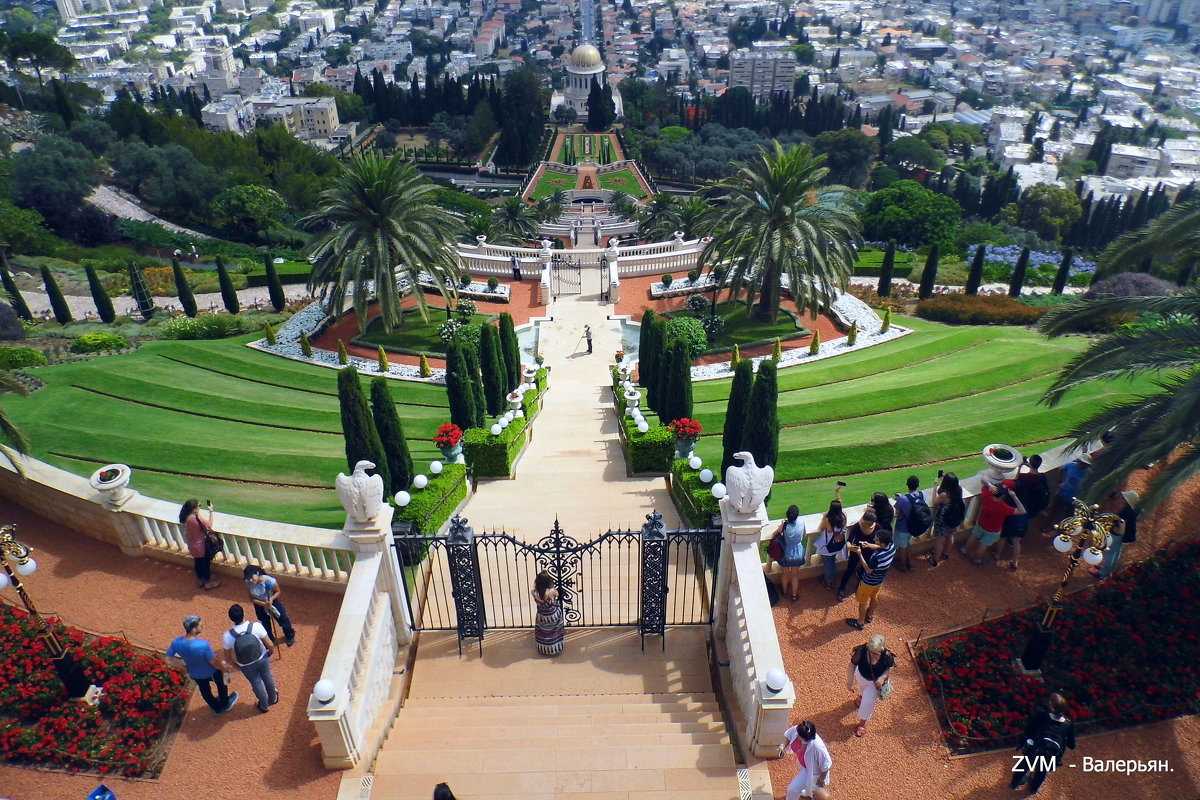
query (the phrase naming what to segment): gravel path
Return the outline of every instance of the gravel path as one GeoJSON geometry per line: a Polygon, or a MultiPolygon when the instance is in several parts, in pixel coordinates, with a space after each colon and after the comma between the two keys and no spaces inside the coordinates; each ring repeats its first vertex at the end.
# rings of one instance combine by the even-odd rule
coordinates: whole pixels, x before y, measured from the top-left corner
{"type": "Polygon", "coordinates": [[[85,199],[94,206],[110,214],[126,219],[155,223],[170,231],[202,239],[212,239],[208,235],[180,226],[157,217],[144,209],[137,202],[137,198],[114,187],[102,185],[95,189],[91,195],[85,199]]]}
{"type": "MultiPolygon", "coordinates": [[[[90,295],[64,295],[76,320],[96,319],[96,307],[90,295]]],[[[242,289],[237,292],[242,310],[250,310],[257,301],[259,307],[266,309],[270,306],[268,290],[264,287],[242,289]]],[[[22,290],[22,294],[34,317],[43,316],[49,319],[53,318],[48,297],[44,292],[22,290]]],[[[224,311],[223,301],[219,292],[211,293],[199,293],[195,295],[198,308],[204,311],[210,310],[224,311]]],[[[136,315],[137,311],[135,300],[130,295],[113,298],[114,308],[118,315],[127,314],[136,315]]],[[[290,301],[310,297],[307,290],[302,284],[284,285],[285,295],[290,301]]],[[[177,297],[155,297],[157,307],[177,311],[179,307],[177,297]]]]}

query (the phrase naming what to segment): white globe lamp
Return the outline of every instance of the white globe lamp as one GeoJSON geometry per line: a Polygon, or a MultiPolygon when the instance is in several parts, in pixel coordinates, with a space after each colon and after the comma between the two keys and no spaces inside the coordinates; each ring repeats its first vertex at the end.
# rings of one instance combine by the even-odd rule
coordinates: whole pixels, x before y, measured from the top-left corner
{"type": "Polygon", "coordinates": [[[435,460],[430,463],[429,468],[429,472],[435,475],[441,474],[443,470],[443,465],[441,461],[435,460]]]}
{"type": "Polygon", "coordinates": [[[426,475],[422,474],[418,474],[413,479],[413,486],[418,489],[424,489],[428,484],[428,479],[426,475]]]}
{"type": "Polygon", "coordinates": [[[397,506],[404,507],[408,505],[411,501],[411,496],[408,491],[401,490],[396,493],[394,497],[397,506]]]}

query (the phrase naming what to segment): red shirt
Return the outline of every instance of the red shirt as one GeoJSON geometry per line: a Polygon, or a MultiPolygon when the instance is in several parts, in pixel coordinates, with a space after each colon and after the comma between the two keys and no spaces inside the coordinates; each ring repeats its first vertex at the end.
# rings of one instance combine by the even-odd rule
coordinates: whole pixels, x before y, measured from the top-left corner
{"type": "Polygon", "coordinates": [[[1003,500],[995,496],[990,487],[981,492],[982,505],[977,524],[983,530],[990,533],[997,533],[1002,530],[1005,518],[1016,513],[1016,509],[1003,500]]]}

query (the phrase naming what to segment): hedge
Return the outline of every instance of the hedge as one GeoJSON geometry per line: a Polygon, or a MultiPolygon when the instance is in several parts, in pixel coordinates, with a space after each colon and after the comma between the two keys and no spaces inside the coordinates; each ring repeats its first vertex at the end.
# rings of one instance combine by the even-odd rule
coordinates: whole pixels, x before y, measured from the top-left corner
{"type": "Polygon", "coordinates": [[[105,332],[95,332],[78,336],[71,345],[70,350],[75,353],[92,353],[125,349],[130,347],[130,342],[121,335],[105,332]]]}
{"type": "Polygon", "coordinates": [[[719,502],[712,494],[711,486],[720,479],[714,475],[712,482],[706,484],[700,480],[698,470],[691,469],[686,459],[674,459],[671,468],[671,489],[678,505],[692,527],[708,528],[712,515],[720,515],[719,502]]]}
{"type": "Polygon", "coordinates": [[[510,424],[497,435],[492,435],[489,429],[479,428],[469,428],[464,432],[463,445],[466,459],[476,477],[511,477],[513,465],[526,441],[525,432],[527,424],[526,418],[514,418],[510,424]]]}
{"type": "Polygon", "coordinates": [[[466,466],[462,464],[445,464],[441,475],[431,476],[424,490],[410,489],[411,501],[407,506],[398,509],[397,519],[413,522],[417,532],[427,535],[435,534],[449,519],[451,515],[467,495],[466,466]]]}
{"type": "Polygon", "coordinates": [[[622,422],[626,435],[626,450],[630,471],[635,474],[640,473],[665,473],[669,471],[674,454],[674,436],[666,426],[653,426],[644,434],[639,432],[631,417],[623,415],[622,422]]]}
{"type": "Polygon", "coordinates": [[[935,297],[919,302],[916,308],[916,316],[929,320],[952,324],[989,325],[1032,325],[1047,312],[1048,308],[1027,305],[1007,296],[973,296],[952,294],[935,297]]]}
{"type": "Polygon", "coordinates": [[[8,347],[0,349],[0,369],[9,370],[42,365],[48,363],[45,355],[37,349],[28,347],[8,347]]]}

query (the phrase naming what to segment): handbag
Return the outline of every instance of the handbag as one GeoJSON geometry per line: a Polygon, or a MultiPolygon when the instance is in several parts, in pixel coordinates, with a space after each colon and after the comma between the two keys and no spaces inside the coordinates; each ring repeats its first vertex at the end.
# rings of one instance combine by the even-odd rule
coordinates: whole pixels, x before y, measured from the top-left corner
{"type": "Polygon", "coordinates": [[[778,561],[782,558],[784,554],[782,538],[782,532],[777,532],[770,541],[767,548],[767,554],[770,559],[778,561]]]}
{"type": "Polygon", "coordinates": [[[205,529],[205,556],[211,559],[216,555],[224,552],[224,545],[220,536],[211,529],[205,529]]]}
{"type": "Polygon", "coordinates": [[[889,678],[880,688],[878,693],[881,700],[886,700],[892,693],[894,688],[889,678]]]}

